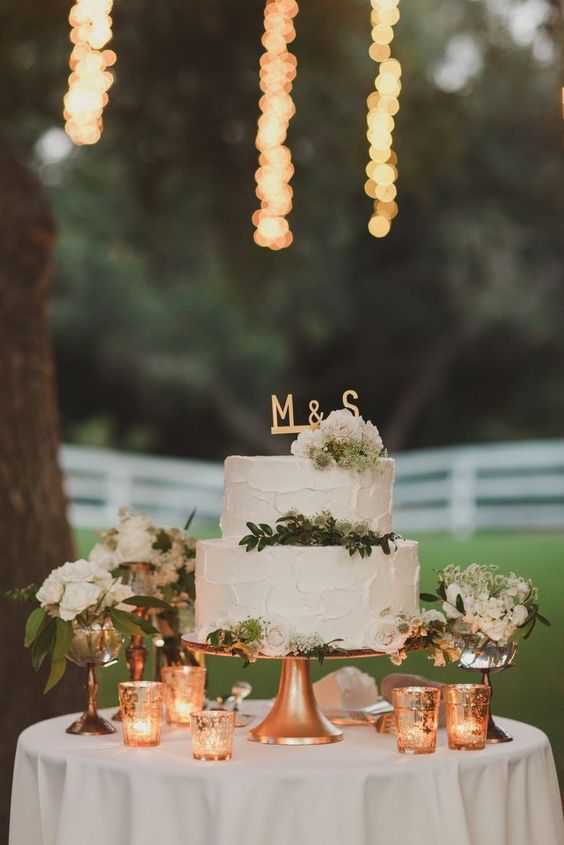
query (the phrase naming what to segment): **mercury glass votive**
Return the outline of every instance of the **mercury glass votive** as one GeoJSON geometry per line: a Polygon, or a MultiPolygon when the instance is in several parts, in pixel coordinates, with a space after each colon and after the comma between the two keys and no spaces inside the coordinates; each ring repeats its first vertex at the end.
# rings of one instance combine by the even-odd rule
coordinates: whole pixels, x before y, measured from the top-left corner
{"type": "Polygon", "coordinates": [[[435,753],[440,700],[440,689],[431,687],[413,687],[393,688],[392,693],[398,752],[413,755],[435,753]]]}
{"type": "Polygon", "coordinates": [[[234,711],[209,710],[191,713],[191,728],[193,757],[198,760],[210,760],[214,761],[231,759],[236,715],[234,711]]]}
{"type": "Polygon", "coordinates": [[[167,724],[190,725],[190,717],[192,712],[202,711],[204,705],[205,693],[206,668],[181,665],[162,667],[161,672],[164,689],[167,724]]]}
{"type": "Polygon", "coordinates": [[[443,686],[446,708],[446,717],[448,744],[450,749],[470,751],[483,749],[486,743],[491,689],[489,686],[480,684],[460,684],[443,686]]]}
{"type": "Polygon", "coordinates": [[[164,685],[160,682],[134,681],[119,683],[119,698],[124,744],[130,747],[150,747],[159,745],[161,728],[164,691],[164,685]]]}

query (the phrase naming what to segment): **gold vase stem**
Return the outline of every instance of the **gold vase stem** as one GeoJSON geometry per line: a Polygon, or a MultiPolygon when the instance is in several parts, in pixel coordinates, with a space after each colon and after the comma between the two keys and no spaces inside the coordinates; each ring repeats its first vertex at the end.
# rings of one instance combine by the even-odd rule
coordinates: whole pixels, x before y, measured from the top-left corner
{"type": "Polygon", "coordinates": [[[493,718],[492,713],[493,685],[492,685],[489,670],[482,670],[482,683],[490,688],[489,711],[487,733],[487,743],[502,743],[512,741],[512,736],[496,724],[493,718]]]}
{"type": "Polygon", "coordinates": [[[311,682],[309,660],[292,658],[283,660],[278,694],[270,712],[260,724],[249,732],[249,740],[269,744],[300,745],[333,743],[342,740],[342,731],[326,719],[318,707],[311,682]]]}

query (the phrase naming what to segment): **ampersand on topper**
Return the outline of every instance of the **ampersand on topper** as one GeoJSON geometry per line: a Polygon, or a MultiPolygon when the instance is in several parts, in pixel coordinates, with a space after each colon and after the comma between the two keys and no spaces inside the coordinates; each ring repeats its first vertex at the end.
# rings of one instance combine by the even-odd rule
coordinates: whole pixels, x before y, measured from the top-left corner
{"type": "MultiPolygon", "coordinates": [[[[309,409],[310,413],[308,418],[309,424],[305,425],[295,424],[294,403],[293,394],[287,394],[284,404],[282,406],[276,394],[272,394],[271,398],[272,406],[272,419],[271,434],[275,435],[282,434],[298,434],[304,431],[318,429],[324,417],[324,412],[319,410],[319,401],[314,399],[309,401],[309,409]],[[284,420],[288,422],[282,424],[284,420]]],[[[356,417],[360,416],[359,408],[350,401],[350,399],[358,400],[357,390],[347,389],[342,394],[343,407],[351,411],[356,417]]]]}

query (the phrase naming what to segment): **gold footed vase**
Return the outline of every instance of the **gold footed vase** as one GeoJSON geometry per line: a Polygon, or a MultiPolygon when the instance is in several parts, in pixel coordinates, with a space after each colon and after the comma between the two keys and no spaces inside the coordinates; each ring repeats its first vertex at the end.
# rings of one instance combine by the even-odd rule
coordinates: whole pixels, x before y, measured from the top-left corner
{"type": "Polygon", "coordinates": [[[333,743],[342,740],[343,732],[328,720],[321,712],[316,701],[310,677],[310,662],[308,658],[284,658],[282,662],[282,668],[278,692],[271,710],[262,722],[256,727],[250,730],[248,738],[252,741],[266,744],[289,745],[312,745],[333,743]]]}
{"type": "MultiPolygon", "coordinates": [[[[155,590],[154,581],[155,565],[145,562],[129,562],[119,564],[120,575],[124,584],[128,584],[136,595],[147,596],[154,595],[155,590]]],[[[148,654],[143,635],[132,635],[127,646],[125,654],[129,676],[129,680],[137,682],[142,680],[148,654]]],[[[147,619],[151,609],[138,607],[131,612],[143,619],[147,619]]],[[[119,709],[112,717],[112,721],[121,721],[121,713],[119,709]]]]}
{"type": "Polygon", "coordinates": [[[74,630],[74,637],[68,656],[68,660],[76,665],[87,669],[87,681],[85,687],[87,691],[87,706],[85,712],[65,730],[68,734],[94,736],[113,734],[116,730],[112,724],[98,714],[96,701],[98,686],[96,676],[96,667],[102,667],[114,662],[124,641],[123,635],[116,630],[111,623],[106,622],[99,625],[93,625],[87,628],[76,626],[74,630]]]}

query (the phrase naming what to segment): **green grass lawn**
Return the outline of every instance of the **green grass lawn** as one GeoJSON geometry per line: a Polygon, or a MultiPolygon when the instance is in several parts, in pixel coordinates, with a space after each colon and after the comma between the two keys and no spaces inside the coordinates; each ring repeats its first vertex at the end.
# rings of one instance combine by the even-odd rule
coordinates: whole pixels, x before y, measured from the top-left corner
{"type": "MultiPolygon", "coordinates": [[[[531,577],[539,589],[541,610],[552,622],[551,629],[538,625],[530,640],[522,644],[514,668],[494,677],[495,697],[494,709],[496,713],[531,723],[545,731],[551,740],[561,781],[564,785],[564,723],[561,716],[564,699],[564,675],[562,671],[562,649],[564,645],[564,624],[560,604],[564,598],[564,534],[500,533],[478,534],[469,540],[460,540],[447,536],[424,536],[420,538],[421,590],[432,590],[435,584],[434,570],[452,562],[467,564],[472,562],[497,563],[504,572],[512,570],[525,577],[531,577]]],[[[210,696],[215,696],[227,692],[234,681],[243,676],[252,684],[255,697],[269,697],[275,694],[279,663],[261,661],[243,671],[239,660],[217,657],[208,660],[210,696]]],[[[416,672],[445,681],[469,681],[477,678],[456,668],[437,669],[421,654],[409,655],[401,671],[416,672]]],[[[124,673],[123,663],[100,673],[105,704],[116,702],[115,683],[124,673]]],[[[386,658],[364,660],[359,665],[378,680],[394,669],[386,658]]],[[[77,538],[81,554],[86,555],[94,540],[94,533],[78,529],[77,538]]],[[[317,678],[341,665],[340,661],[331,661],[322,667],[313,666],[313,676],[317,678]]],[[[200,525],[198,536],[211,536],[217,532],[213,525],[200,525]]]]}

